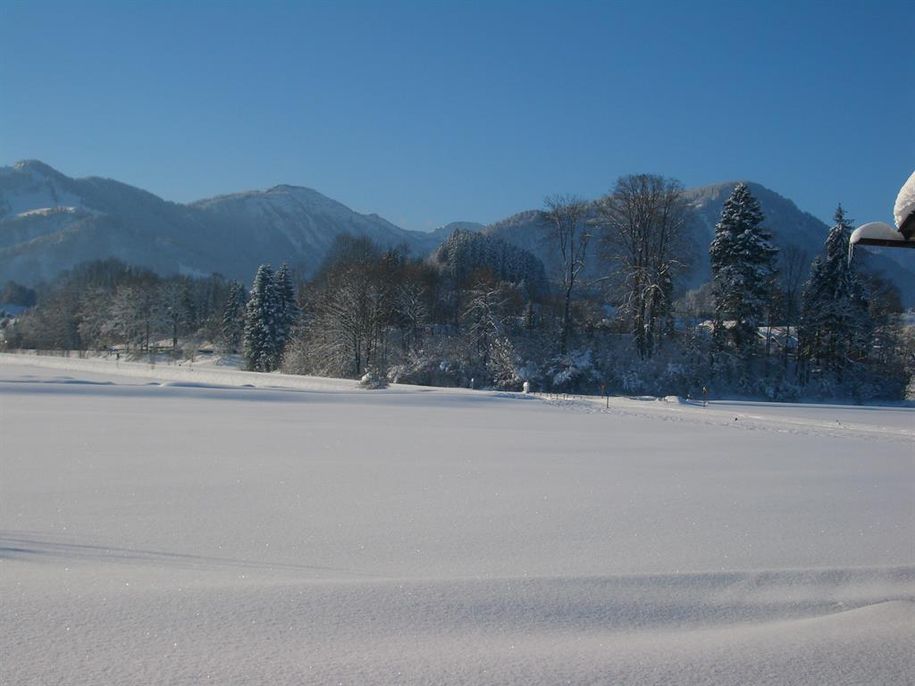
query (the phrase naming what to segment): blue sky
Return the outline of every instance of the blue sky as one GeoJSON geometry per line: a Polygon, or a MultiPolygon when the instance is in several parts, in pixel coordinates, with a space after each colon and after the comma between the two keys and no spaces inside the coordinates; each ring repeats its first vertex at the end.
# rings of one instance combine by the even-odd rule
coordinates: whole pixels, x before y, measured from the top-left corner
{"type": "Polygon", "coordinates": [[[0,165],[35,157],[72,176],[104,175],[145,188],[169,200],[185,202],[211,195],[287,183],[310,186],[362,212],[375,212],[407,228],[428,229],[454,220],[493,221],[539,205],[548,193],[604,194],[623,173],[651,172],[679,178],[687,187],[740,178],[761,182],[826,221],[840,200],[855,220],[890,219],[894,195],[915,166],[915,12],[904,2],[776,2],[335,2],[0,2],[0,165]]]}

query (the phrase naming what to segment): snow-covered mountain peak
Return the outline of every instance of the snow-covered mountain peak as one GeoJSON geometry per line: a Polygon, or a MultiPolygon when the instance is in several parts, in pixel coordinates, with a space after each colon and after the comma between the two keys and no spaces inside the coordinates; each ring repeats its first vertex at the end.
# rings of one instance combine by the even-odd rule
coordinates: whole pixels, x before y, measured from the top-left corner
{"type": "Polygon", "coordinates": [[[284,184],[280,184],[264,190],[250,190],[214,196],[193,202],[189,206],[201,208],[217,208],[222,205],[229,204],[235,205],[242,204],[257,204],[268,203],[280,206],[291,203],[314,207],[325,205],[339,207],[349,211],[349,208],[311,188],[284,184]]]}
{"type": "MultiPolygon", "coordinates": [[[[31,285],[85,261],[112,257],[164,273],[220,273],[230,278],[248,280],[261,262],[287,262],[305,275],[317,269],[339,235],[364,236],[385,247],[407,245],[415,257],[430,253],[456,229],[486,232],[535,253],[550,267],[555,251],[546,239],[538,210],[522,212],[486,227],[470,222],[454,222],[431,232],[406,231],[376,214],[361,214],[311,188],[286,184],[204,199],[187,205],[169,202],[139,188],[110,179],[98,177],[73,179],[37,160],[26,160],[0,168],[0,282],[10,279],[31,285]]],[[[762,205],[767,225],[780,247],[794,246],[813,256],[821,249],[828,227],[796,207],[794,203],[759,184],[747,184],[762,205]]],[[[709,278],[707,250],[723,203],[737,182],[731,181],[685,191],[698,218],[689,235],[692,266],[687,285],[692,287],[709,278]]],[[[883,258],[897,283],[910,283],[911,273],[883,258]]],[[[879,254],[871,261],[876,268],[879,254]]]]}
{"type": "Polygon", "coordinates": [[[59,172],[52,167],[38,160],[31,159],[29,160],[21,160],[12,165],[12,169],[19,171],[29,172],[47,177],[62,178],[66,178],[63,174],[59,172]]]}
{"type": "Polygon", "coordinates": [[[265,194],[284,194],[306,196],[319,196],[323,198],[327,197],[312,188],[288,184],[278,184],[264,191],[265,194]]]}
{"type": "Polygon", "coordinates": [[[8,167],[0,168],[0,218],[22,215],[36,209],[51,210],[61,207],[80,208],[86,206],[82,198],[71,189],[70,179],[48,165],[36,160],[25,160],[8,167]]]}

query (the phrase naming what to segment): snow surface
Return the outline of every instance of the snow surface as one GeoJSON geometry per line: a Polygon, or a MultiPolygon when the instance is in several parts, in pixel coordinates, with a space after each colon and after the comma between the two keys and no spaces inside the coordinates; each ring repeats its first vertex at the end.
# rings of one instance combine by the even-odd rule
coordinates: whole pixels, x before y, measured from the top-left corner
{"type": "Polygon", "coordinates": [[[759,403],[694,404],[651,400],[541,399],[512,394],[395,386],[381,391],[358,390],[354,382],[136,364],[0,355],[0,684],[251,684],[496,684],[903,684],[915,682],[915,505],[915,409],[900,407],[773,406],[759,403]]]}
{"type": "Polygon", "coordinates": [[[68,214],[73,214],[78,212],[78,208],[74,207],[58,206],[56,207],[38,208],[25,211],[18,214],[19,217],[42,216],[48,216],[59,213],[68,214]]]}

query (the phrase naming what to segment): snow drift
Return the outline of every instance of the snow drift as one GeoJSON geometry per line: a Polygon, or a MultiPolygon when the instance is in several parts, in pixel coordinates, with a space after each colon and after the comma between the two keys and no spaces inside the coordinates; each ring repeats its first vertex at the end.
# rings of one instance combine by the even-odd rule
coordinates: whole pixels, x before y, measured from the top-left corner
{"type": "Polygon", "coordinates": [[[325,389],[287,386],[283,376],[224,372],[219,385],[183,369],[165,370],[0,356],[0,598],[0,683],[232,683],[805,684],[912,683],[915,612],[912,409],[715,403],[710,407],[658,402],[539,401],[500,394],[395,387],[369,393],[346,381],[325,389]]]}

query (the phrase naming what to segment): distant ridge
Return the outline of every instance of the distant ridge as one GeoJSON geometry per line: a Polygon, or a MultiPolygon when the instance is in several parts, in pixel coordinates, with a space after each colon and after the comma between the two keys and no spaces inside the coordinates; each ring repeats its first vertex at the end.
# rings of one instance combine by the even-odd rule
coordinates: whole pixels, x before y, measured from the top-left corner
{"type": "MultiPolygon", "coordinates": [[[[473,222],[453,222],[427,233],[404,229],[376,214],[361,214],[313,189],[283,184],[264,190],[243,191],[202,199],[185,205],[166,201],[144,190],[110,179],[98,177],[72,179],[39,160],[25,160],[0,169],[0,284],[10,279],[31,286],[85,261],[112,257],[165,274],[205,275],[215,273],[248,282],[260,262],[287,263],[306,277],[317,269],[336,237],[344,233],[367,237],[385,247],[407,246],[415,256],[430,254],[455,230],[487,232],[534,253],[550,268],[555,256],[536,210],[528,210],[486,226],[473,222]]],[[[750,183],[751,192],[759,199],[770,230],[780,247],[795,246],[813,258],[820,250],[829,227],[785,198],[758,183],[750,183]]],[[[696,221],[690,228],[688,255],[692,267],[680,278],[680,288],[695,287],[710,278],[707,249],[723,203],[737,182],[727,182],[686,190],[687,200],[695,211],[696,221]]],[[[909,285],[915,281],[915,272],[883,255],[875,254],[869,260],[869,269],[883,272],[900,287],[907,306],[915,301],[909,285]]]]}
{"type": "Polygon", "coordinates": [[[384,246],[405,245],[422,255],[434,248],[441,240],[426,233],[405,230],[375,214],[363,215],[309,188],[281,184],[265,191],[249,191],[208,198],[185,205],[166,201],[146,191],[113,180],[94,177],[74,180],[42,162],[31,160],[0,168],[0,282],[12,279],[31,286],[83,261],[112,257],[166,274],[216,274],[247,281],[261,262],[288,262],[306,275],[317,269],[337,235],[345,233],[366,236],[384,246]]]}
{"type": "MultiPolygon", "coordinates": [[[[687,250],[683,257],[691,266],[679,277],[679,289],[695,288],[710,279],[709,246],[724,203],[738,182],[730,181],[685,190],[686,201],[694,211],[694,220],[687,232],[687,250]]],[[[801,210],[790,200],[758,183],[747,182],[753,195],[759,200],[765,219],[765,226],[772,232],[774,240],[780,249],[792,247],[804,252],[811,261],[822,249],[829,227],[814,216],[801,210]]],[[[485,227],[482,231],[502,238],[539,256],[548,266],[555,261],[555,250],[547,238],[546,229],[541,223],[538,210],[527,210],[485,227]]],[[[911,289],[911,283],[915,282],[915,269],[907,267],[879,251],[870,251],[866,259],[866,269],[884,275],[898,286],[904,303],[908,306],[915,305],[915,294],[911,289]]]]}

